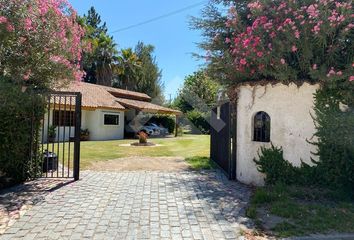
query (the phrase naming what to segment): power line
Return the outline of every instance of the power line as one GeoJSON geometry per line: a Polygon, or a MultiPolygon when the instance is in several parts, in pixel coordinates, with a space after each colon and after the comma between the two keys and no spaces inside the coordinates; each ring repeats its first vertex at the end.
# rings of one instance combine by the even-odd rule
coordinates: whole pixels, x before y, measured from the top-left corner
{"type": "Polygon", "coordinates": [[[147,24],[153,22],[169,17],[180,13],[191,9],[199,6],[206,3],[208,1],[204,1],[191,5],[185,7],[168,13],[150,19],[125,27],[121,28],[111,32],[111,34],[124,31],[147,24]]]}

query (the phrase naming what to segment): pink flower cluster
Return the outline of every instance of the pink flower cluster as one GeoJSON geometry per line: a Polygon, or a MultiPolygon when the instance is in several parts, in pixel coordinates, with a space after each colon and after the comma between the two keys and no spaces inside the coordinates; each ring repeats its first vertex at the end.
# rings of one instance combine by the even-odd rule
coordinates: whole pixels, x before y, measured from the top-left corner
{"type": "MultiPolygon", "coordinates": [[[[24,45],[28,51],[19,49],[21,57],[31,57],[32,52],[31,48],[37,45],[39,38],[43,39],[42,47],[43,53],[47,55],[49,61],[53,64],[59,64],[67,70],[62,72],[63,76],[57,78],[69,78],[64,72],[68,73],[74,78],[81,80],[83,74],[80,69],[77,63],[81,61],[82,48],[85,47],[83,42],[84,30],[82,26],[77,21],[77,15],[67,0],[29,0],[25,3],[21,0],[8,0],[6,1],[0,1],[0,24],[6,24],[6,30],[13,33],[13,38],[20,43],[19,46],[24,45]]],[[[23,79],[28,80],[34,73],[28,71],[23,72],[23,79]]]]}
{"type": "Polygon", "coordinates": [[[9,32],[13,32],[14,30],[14,26],[10,23],[6,17],[2,16],[0,16],[0,24],[6,24],[6,30],[9,32]]]}
{"type": "MultiPolygon", "coordinates": [[[[315,45],[323,39],[330,42],[333,37],[346,39],[347,32],[354,28],[352,20],[354,16],[352,7],[351,0],[342,1],[336,0],[321,0],[304,3],[303,1],[285,0],[280,4],[263,0],[255,0],[247,4],[251,14],[247,15],[247,19],[242,19],[234,8],[229,13],[229,17],[226,22],[226,26],[232,34],[231,37],[225,38],[224,42],[229,45],[230,52],[234,58],[234,65],[236,70],[247,77],[251,77],[255,74],[276,69],[283,71],[281,66],[290,66],[294,61],[288,59],[295,59],[300,62],[305,57],[310,57],[303,55],[304,47],[307,47],[306,51],[316,51],[323,45],[315,45]],[[255,11],[261,9],[263,11],[255,11]]],[[[344,69],[334,71],[334,66],[325,66],[329,70],[325,75],[330,76],[345,76],[344,69]]],[[[323,69],[315,59],[307,59],[303,62],[309,62],[308,70],[319,71],[319,69],[323,69]]],[[[340,52],[340,44],[333,46],[326,46],[329,58],[334,51],[340,52]]]]}

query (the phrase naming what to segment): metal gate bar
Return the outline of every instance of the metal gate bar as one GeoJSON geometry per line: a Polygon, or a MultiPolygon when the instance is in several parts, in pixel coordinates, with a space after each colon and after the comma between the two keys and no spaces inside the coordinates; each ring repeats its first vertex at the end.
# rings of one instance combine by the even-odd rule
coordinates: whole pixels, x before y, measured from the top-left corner
{"type": "Polygon", "coordinates": [[[32,178],[70,178],[79,179],[80,151],[81,119],[81,105],[82,97],[81,93],[73,92],[53,92],[43,95],[43,103],[44,113],[41,122],[41,128],[35,128],[35,119],[32,119],[32,134],[30,159],[33,171],[32,178]],[[34,129],[38,129],[36,134],[34,129]],[[36,137],[38,139],[34,145],[36,137]]]}

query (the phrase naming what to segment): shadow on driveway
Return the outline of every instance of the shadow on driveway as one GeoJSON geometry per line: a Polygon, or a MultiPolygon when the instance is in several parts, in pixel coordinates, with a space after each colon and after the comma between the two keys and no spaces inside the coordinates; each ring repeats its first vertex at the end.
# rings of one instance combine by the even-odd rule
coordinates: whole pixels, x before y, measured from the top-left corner
{"type": "Polygon", "coordinates": [[[15,223],[15,221],[25,214],[26,211],[29,210],[32,206],[44,201],[46,195],[72,183],[74,180],[62,179],[39,179],[31,181],[5,189],[0,191],[0,234],[4,234],[5,230],[15,223]]]}

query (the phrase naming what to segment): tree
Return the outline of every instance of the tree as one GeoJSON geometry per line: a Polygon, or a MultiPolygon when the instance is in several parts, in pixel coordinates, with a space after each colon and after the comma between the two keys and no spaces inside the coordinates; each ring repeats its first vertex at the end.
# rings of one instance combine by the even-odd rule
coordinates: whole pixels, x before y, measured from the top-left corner
{"type": "Polygon", "coordinates": [[[246,82],[269,81],[274,82],[302,84],[305,80],[311,83],[319,83],[320,87],[315,95],[314,118],[316,129],[315,136],[317,140],[313,143],[317,146],[318,150],[315,154],[319,156],[319,161],[315,161],[314,173],[307,173],[311,179],[316,179],[317,172],[320,177],[317,183],[336,188],[344,188],[352,191],[354,182],[353,176],[354,142],[353,127],[354,117],[353,113],[354,105],[354,37],[353,8],[351,0],[338,1],[334,0],[306,0],[302,1],[282,0],[253,0],[249,1],[213,1],[200,19],[194,19],[194,26],[203,30],[206,41],[200,44],[208,53],[208,67],[210,71],[218,76],[231,86],[246,82]],[[225,12],[219,10],[216,3],[223,3],[229,10],[225,12]]]}
{"type": "Polygon", "coordinates": [[[209,77],[206,74],[204,70],[200,70],[186,77],[184,83],[182,87],[179,91],[179,93],[174,103],[175,106],[179,108],[182,112],[187,113],[185,112],[191,111],[195,109],[205,113],[209,112],[211,108],[215,105],[216,101],[217,93],[219,89],[219,84],[214,81],[209,77]]]}
{"type": "Polygon", "coordinates": [[[139,59],[141,63],[140,69],[136,87],[136,91],[147,93],[152,98],[154,102],[162,104],[164,101],[162,90],[163,92],[163,85],[161,82],[162,72],[159,68],[155,58],[153,54],[155,47],[151,45],[146,45],[142,42],[139,42],[135,48],[135,53],[139,59]]]}
{"type": "Polygon", "coordinates": [[[117,46],[112,37],[107,34],[108,30],[106,26],[106,23],[102,23],[100,15],[96,11],[92,6],[87,15],[88,16],[84,15],[83,20],[86,30],[85,38],[90,42],[92,50],[84,53],[83,68],[86,73],[85,80],[86,82],[95,83],[102,85],[111,86],[114,75],[114,70],[116,58],[118,52],[116,49],[117,46]]]}
{"type": "Polygon", "coordinates": [[[100,85],[111,86],[113,81],[114,73],[115,66],[118,52],[116,49],[116,45],[111,37],[108,36],[102,33],[101,34],[97,40],[97,46],[95,51],[96,55],[95,67],[96,69],[96,79],[97,79],[96,83],[100,85]]]}
{"type": "Polygon", "coordinates": [[[87,26],[87,27],[91,28],[91,31],[88,31],[87,34],[91,39],[98,38],[99,38],[102,33],[107,35],[108,29],[106,25],[106,22],[102,23],[100,15],[97,13],[94,7],[91,7],[89,11],[88,12],[87,17],[85,14],[84,16],[85,22],[87,26]]]}
{"type": "Polygon", "coordinates": [[[80,69],[81,54],[83,45],[82,38],[84,34],[84,30],[78,22],[76,13],[66,1],[62,0],[45,1],[33,0],[29,0],[24,2],[19,0],[0,0],[0,75],[10,78],[14,83],[23,85],[24,84],[36,86],[40,88],[49,88],[60,85],[67,81],[74,79],[81,80],[83,73],[80,69]]]}
{"type": "Polygon", "coordinates": [[[0,136],[0,186],[9,179],[11,183],[18,183],[41,173],[39,169],[33,166],[32,160],[36,162],[42,161],[42,154],[38,147],[40,128],[44,113],[44,105],[43,98],[38,93],[61,86],[70,81],[81,81],[83,73],[80,69],[81,54],[84,46],[83,38],[84,30],[78,21],[76,13],[65,0],[53,0],[49,1],[37,0],[0,0],[0,123],[1,127],[0,136]],[[37,159],[30,159],[30,157],[37,157],[37,159]]]}
{"type": "Polygon", "coordinates": [[[248,9],[246,7],[248,0],[242,0],[238,1],[234,0],[210,0],[208,5],[203,9],[200,17],[192,17],[190,23],[193,28],[202,32],[203,40],[197,45],[206,53],[202,55],[196,53],[195,56],[206,61],[206,73],[212,78],[223,84],[228,84],[235,81],[235,70],[233,66],[233,60],[229,50],[228,44],[223,41],[214,41],[215,36],[225,39],[232,36],[232,33],[227,29],[226,25],[228,10],[231,6],[235,6],[241,18],[246,18],[248,9]]]}
{"type": "Polygon", "coordinates": [[[196,128],[203,133],[208,133],[210,129],[209,123],[210,115],[211,108],[215,105],[216,101],[217,93],[219,88],[219,84],[214,81],[209,77],[206,74],[205,70],[200,70],[186,77],[183,86],[179,91],[179,93],[177,97],[172,105],[180,110],[184,113],[186,117],[194,126],[196,128]]]}
{"type": "Polygon", "coordinates": [[[130,90],[134,90],[136,86],[141,64],[140,60],[139,60],[137,55],[133,52],[132,48],[128,48],[126,49],[122,49],[120,54],[117,59],[117,78],[112,86],[116,87],[130,90]]]}
{"type": "Polygon", "coordinates": [[[245,2],[221,1],[229,7],[228,13],[221,13],[216,6],[207,8],[206,11],[213,12],[210,17],[194,20],[195,26],[202,29],[208,40],[200,45],[208,51],[210,62],[209,66],[213,69],[217,68],[221,75],[229,79],[229,83],[236,83],[244,81],[273,80],[285,82],[305,80],[315,82],[334,81],[344,79],[353,79],[353,63],[354,43],[353,39],[354,27],[351,20],[353,11],[350,1],[337,1],[321,0],[319,4],[313,0],[293,2],[289,0],[283,1],[256,0],[245,2]]]}
{"type": "Polygon", "coordinates": [[[155,102],[159,103],[163,103],[164,100],[162,95],[163,85],[161,82],[161,71],[159,68],[155,58],[153,55],[154,50],[154,46],[150,45],[146,45],[142,42],[139,42],[136,46],[134,50],[130,48],[121,50],[121,52],[117,60],[117,66],[118,72],[117,77],[113,86],[134,91],[143,92],[149,95],[155,102]]]}

